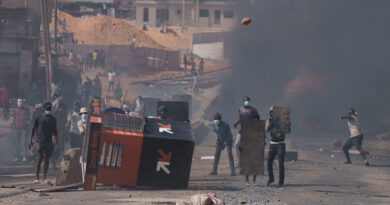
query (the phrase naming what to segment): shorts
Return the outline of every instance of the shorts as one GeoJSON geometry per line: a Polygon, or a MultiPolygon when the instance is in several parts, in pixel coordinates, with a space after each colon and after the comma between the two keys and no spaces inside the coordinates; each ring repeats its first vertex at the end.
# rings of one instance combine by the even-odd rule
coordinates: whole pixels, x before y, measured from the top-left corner
{"type": "Polygon", "coordinates": [[[49,142],[50,143],[37,143],[37,152],[42,156],[46,156],[44,157],[50,158],[52,156],[54,147],[53,143],[49,142]]]}
{"type": "Polygon", "coordinates": [[[345,147],[349,149],[350,148],[353,146],[354,146],[358,149],[360,149],[362,145],[363,137],[363,135],[359,135],[357,136],[349,138],[346,142],[345,142],[343,147],[345,147]]]}

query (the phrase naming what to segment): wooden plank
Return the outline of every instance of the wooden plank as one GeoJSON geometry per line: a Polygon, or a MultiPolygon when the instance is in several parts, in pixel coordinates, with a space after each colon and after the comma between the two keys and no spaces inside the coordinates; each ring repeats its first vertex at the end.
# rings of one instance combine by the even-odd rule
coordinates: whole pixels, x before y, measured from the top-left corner
{"type": "Polygon", "coordinates": [[[264,153],[265,131],[265,120],[243,120],[241,123],[241,133],[240,156],[240,169],[241,167],[240,174],[243,175],[264,175],[264,153]]]}
{"type": "Polygon", "coordinates": [[[276,126],[279,127],[280,130],[287,134],[291,132],[291,127],[290,129],[291,123],[290,117],[291,113],[291,108],[286,107],[274,106],[272,110],[272,115],[276,122],[276,126]]]}
{"type": "Polygon", "coordinates": [[[62,186],[56,186],[52,187],[54,186],[47,188],[36,188],[32,189],[32,191],[37,192],[52,192],[59,191],[67,189],[78,188],[83,186],[85,184],[83,183],[75,183],[77,184],[73,184],[62,186]]]}

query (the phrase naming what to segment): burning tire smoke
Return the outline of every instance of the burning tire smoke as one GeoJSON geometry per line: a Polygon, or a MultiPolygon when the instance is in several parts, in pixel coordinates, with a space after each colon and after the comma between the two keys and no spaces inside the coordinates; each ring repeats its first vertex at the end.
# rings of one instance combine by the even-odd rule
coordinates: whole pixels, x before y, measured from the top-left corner
{"type": "Polygon", "coordinates": [[[253,21],[249,26],[238,25],[233,33],[232,58],[233,73],[223,86],[216,110],[225,114],[225,119],[234,120],[237,116],[237,109],[241,104],[242,97],[247,95],[252,97],[253,104],[262,114],[262,119],[268,116],[268,109],[272,104],[292,107],[292,116],[294,132],[313,131],[318,132],[346,134],[345,124],[336,120],[339,115],[346,114],[347,108],[352,107],[357,109],[361,118],[362,127],[368,135],[387,131],[387,127],[390,123],[390,93],[388,89],[390,85],[389,79],[390,75],[390,14],[388,10],[390,6],[390,1],[380,0],[374,2],[361,0],[341,0],[321,1],[317,0],[275,1],[259,0],[255,6],[248,3],[241,2],[241,15],[250,17],[253,21]]]}

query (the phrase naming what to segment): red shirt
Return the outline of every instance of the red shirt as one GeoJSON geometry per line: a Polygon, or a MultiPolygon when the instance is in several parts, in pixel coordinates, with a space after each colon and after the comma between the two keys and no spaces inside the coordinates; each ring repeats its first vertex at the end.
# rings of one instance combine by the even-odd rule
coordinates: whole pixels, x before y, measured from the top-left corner
{"type": "Polygon", "coordinates": [[[0,89],[0,102],[9,102],[9,92],[8,88],[2,87],[0,89]]]}
{"type": "Polygon", "coordinates": [[[27,108],[23,107],[21,108],[17,107],[14,111],[14,125],[16,129],[25,129],[27,125],[27,121],[29,121],[30,115],[29,110],[27,108]]]}

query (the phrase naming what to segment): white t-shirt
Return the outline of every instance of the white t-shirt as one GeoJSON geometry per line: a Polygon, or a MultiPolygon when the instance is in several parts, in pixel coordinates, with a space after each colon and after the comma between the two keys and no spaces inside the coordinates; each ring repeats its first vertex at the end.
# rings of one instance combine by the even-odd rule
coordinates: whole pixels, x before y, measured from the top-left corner
{"type": "Polygon", "coordinates": [[[114,72],[109,72],[108,74],[108,78],[109,82],[113,82],[115,77],[116,77],[116,73],[114,72]]]}
{"type": "Polygon", "coordinates": [[[349,116],[353,119],[348,120],[348,125],[351,135],[350,137],[355,137],[359,135],[362,135],[362,132],[360,128],[359,121],[357,117],[358,116],[352,115],[351,115],[349,116]]]}

